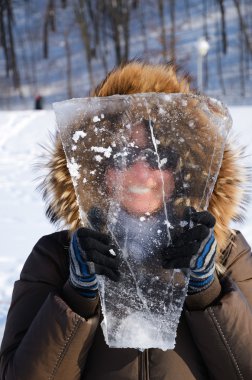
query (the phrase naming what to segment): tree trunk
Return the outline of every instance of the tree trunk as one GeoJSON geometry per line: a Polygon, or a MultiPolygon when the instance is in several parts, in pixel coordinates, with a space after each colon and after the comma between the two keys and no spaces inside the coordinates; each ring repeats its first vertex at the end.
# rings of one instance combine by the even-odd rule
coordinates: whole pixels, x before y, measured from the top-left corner
{"type": "Polygon", "coordinates": [[[1,4],[0,9],[0,43],[3,48],[4,52],[5,60],[5,66],[6,76],[9,77],[10,64],[9,59],[8,49],[7,45],[6,34],[7,33],[6,31],[4,17],[4,13],[3,4],[1,4]]]}
{"type": "Polygon", "coordinates": [[[227,52],[227,39],[226,26],[225,11],[224,0],[218,0],[219,6],[220,6],[221,16],[221,26],[222,44],[222,50],[225,55],[227,52]]]}
{"type": "Polygon", "coordinates": [[[9,40],[10,58],[10,66],[13,73],[13,80],[14,88],[20,88],[20,77],[17,65],[14,40],[12,31],[13,17],[11,5],[11,1],[10,0],[6,2],[7,10],[7,17],[8,15],[7,21],[9,40]]]}
{"type": "Polygon", "coordinates": [[[145,12],[145,7],[141,1],[138,8],[139,21],[140,23],[141,32],[143,39],[144,56],[145,55],[146,55],[148,51],[148,41],[146,29],[145,12]]]}
{"type": "Polygon", "coordinates": [[[222,52],[221,43],[219,39],[218,38],[220,32],[220,28],[217,20],[216,24],[216,28],[215,28],[217,33],[216,50],[216,58],[218,74],[220,82],[220,85],[222,89],[223,94],[225,95],[226,93],[226,91],[223,77],[222,64],[222,52]]]}
{"type": "Polygon", "coordinates": [[[92,52],[90,42],[91,44],[91,35],[90,37],[88,22],[86,17],[85,8],[85,1],[83,0],[79,0],[77,4],[75,4],[75,9],[76,19],[81,31],[81,34],[85,49],[87,66],[90,84],[92,88],[94,86],[94,82],[92,66],[92,52]]]}
{"type": "Polygon", "coordinates": [[[73,98],[72,81],[72,67],[71,54],[71,50],[68,38],[68,32],[65,31],[64,34],[64,40],[66,55],[66,68],[67,86],[67,94],[68,98],[73,98]]]}
{"type": "Polygon", "coordinates": [[[158,7],[159,15],[161,26],[161,38],[162,54],[164,62],[167,61],[167,51],[166,34],[165,19],[164,8],[164,4],[163,0],[158,0],[158,7]]]}
{"type": "Polygon", "coordinates": [[[244,37],[245,42],[248,50],[252,53],[252,43],[250,40],[249,34],[248,32],[248,28],[244,19],[242,15],[240,3],[240,0],[233,0],[236,8],[237,9],[238,19],[239,17],[240,28],[244,37]]]}
{"type": "MultiPolygon", "coordinates": [[[[207,22],[208,16],[208,4],[206,0],[204,3],[203,1],[203,21],[204,19],[203,26],[203,34],[206,40],[208,41],[209,37],[208,36],[208,26],[207,22]]],[[[208,72],[208,55],[207,53],[203,60],[203,87],[205,90],[208,86],[208,81],[209,77],[208,72]]]]}
{"type": "Polygon", "coordinates": [[[176,12],[175,14],[176,7],[175,0],[169,0],[170,18],[171,23],[170,34],[171,35],[170,42],[170,52],[171,59],[174,64],[176,64],[176,12]]]}

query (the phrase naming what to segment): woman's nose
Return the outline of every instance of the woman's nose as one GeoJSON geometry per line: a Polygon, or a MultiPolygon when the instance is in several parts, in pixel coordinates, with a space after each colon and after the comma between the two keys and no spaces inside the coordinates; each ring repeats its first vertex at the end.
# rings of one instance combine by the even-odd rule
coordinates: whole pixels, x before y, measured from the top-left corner
{"type": "Polygon", "coordinates": [[[147,181],[153,180],[153,170],[146,161],[136,161],[130,168],[130,170],[131,174],[132,174],[141,181],[147,181]]]}

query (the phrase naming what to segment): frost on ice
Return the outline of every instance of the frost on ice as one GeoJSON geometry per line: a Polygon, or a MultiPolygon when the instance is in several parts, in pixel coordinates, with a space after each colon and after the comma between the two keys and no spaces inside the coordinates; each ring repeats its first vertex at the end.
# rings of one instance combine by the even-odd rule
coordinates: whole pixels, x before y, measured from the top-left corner
{"type": "Polygon", "coordinates": [[[80,177],[79,168],[80,170],[81,165],[77,164],[74,157],[71,157],[70,161],[68,161],[67,166],[69,170],[71,176],[75,184],[80,177]]]}
{"type": "Polygon", "coordinates": [[[150,94],[118,95],[105,98],[85,98],[56,103],[55,108],[58,125],[79,205],[83,225],[105,233],[109,233],[113,240],[114,250],[120,258],[120,280],[117,284],[103,276],[98,276],[99,290],[103,315],[102,328],[106,342],[110,347],[157,348],[165,350],[174,348],[178,324],[186,295],[190,269],[186,268],[163,269],[162,264],[162,255],[175,237],[193,226],[190,216],[185,217],[185,211],[189,205],[198,210],[206,209],[219,171],[226,139],[231,123],[227,109],[217,102],[208,98],[190,94],[150,94]]]}
{"type": "Polygon", "coordinates": [[[111,156],[112,148],[110,146],[106,148],[99,146],[92,146],[91,149],[92,151],[102,153],[104,154],[104,157],[109,158],[111,156]]]}
{"type": "Polygon", "coordinates": [[[73,135],[72,139],[73,139],[75,143],[77,143],[79,139],[80,138],[84,138],[87,134],[85,132],[81,131],[76,131],[73,135]]]}
{"type": "Polygon", "coordinates": [[[167,158],[165,157],[166,158],[162,158],[160,161],[160,168],[163,168],[161,167],[167,163],[167,158]]]}

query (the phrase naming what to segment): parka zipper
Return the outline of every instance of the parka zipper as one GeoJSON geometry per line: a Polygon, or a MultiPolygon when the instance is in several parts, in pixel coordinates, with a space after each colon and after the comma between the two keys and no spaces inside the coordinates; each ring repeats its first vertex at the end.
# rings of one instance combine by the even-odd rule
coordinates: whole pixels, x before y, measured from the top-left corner
{"type": "Polygon", "coordinates": [[[142,352],[139,352],[140,369],[139,374],[139,380],[150,380],[149,373],[149,353],[148,349],[147,349],[142,352]]]}

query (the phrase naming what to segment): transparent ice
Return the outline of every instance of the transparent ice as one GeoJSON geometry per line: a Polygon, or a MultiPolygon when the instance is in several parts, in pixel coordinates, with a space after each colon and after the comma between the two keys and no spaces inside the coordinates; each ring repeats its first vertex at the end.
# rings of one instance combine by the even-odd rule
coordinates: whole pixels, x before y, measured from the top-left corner
{"type": "Polygon", "coordinates": [[[102,328],[106,342],[111,347],[130,347],[142,350],[148,348],[158,348],[165,350],[174,348],[177,328],[185,299],[190,273],[189,268],[163,269],[162,264],[162,256],[174,237],[192,226],[192,222],[184,217],[185,208],[192,205],[197,211],[206,209],[220,168],[227,136],[232,123],[228,111],[221,103],[206,97],[189,94],[149,94],[117,95],[111,97],[74,99],[54,104],[57,122],[79,206],[81,220],[83,225],[111,235],[120,259],[120,281],[116,283],[103,276],[98,276],[99,291],[103,315],[102,328]]]}

